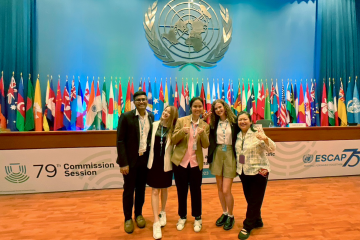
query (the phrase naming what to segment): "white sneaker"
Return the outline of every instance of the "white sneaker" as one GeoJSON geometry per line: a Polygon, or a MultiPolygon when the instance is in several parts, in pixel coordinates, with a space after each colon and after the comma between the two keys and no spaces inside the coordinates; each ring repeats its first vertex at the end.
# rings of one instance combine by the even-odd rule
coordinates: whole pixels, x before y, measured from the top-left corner
{"type": "Polygon", "coordinates": [[[195,220],[194,225],[194,231],[196,232],[200,232],[200,231],[202,227],[202,219],[198,220],[195,220]]]}
{"type": "Polygon", "coordinates": [[[182,230],[183,230],[186,220],[187,219],[181,219],[181,217],[178,221],[177,226],[177,230],[181,231],[182,230]]]}
{"type": "Polygon", "coordinates": [[[159,222],[159,221],[153,224],[153,235],[154,239],[161,239],[162,237],[161,226],[159,222]]]}
{"type": "Polygon", "coordinates": [[[162,211],[160,213],[160,219],[159,220],[161,227],[164,227],[166,225],[167,221],[166,216],[166,212],[162,211]]]}

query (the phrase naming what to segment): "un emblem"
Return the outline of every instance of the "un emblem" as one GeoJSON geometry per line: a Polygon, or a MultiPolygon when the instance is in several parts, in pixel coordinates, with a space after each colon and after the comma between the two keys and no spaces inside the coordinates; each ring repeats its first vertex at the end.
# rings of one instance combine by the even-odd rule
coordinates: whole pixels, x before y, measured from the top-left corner
{"type": "Polygon", "coordinates": [[[143,25],[149,45],[156,56],[162,61],[164,65],[172,67],[180,67],[180,70],[186,66],[191,65],[198,69],[205,68],[214,67],[224,56],[229,47],[232,37],[232,21],[229,15],[228,9],[226,9],[220,4],[221,26],[215,10],[209,4],[202,0],[190,0],[186,1],[180,0],[171,0],[165,5],[160,13],[159,18],[156,25],[156,15],[158,8],[156,0],[145,14],[143,25]]]}
{"type": "Polygon", "coordinates": [[[306,163],[311,163],[313,160],[313,155],[309,154],[307,154],[303,156],[303,162],[306,163]]]}
{"type": "Polygon", "coordinates": [[[28,180],[29,178],[30,177],[26,175],[26,167],[25,165],[21,165],[18,163],[13,163],[9,165],[11,166],[5,166],[5,171],[7,175],[5,178],[8,181],[12,183],[22,183],[28,180]],[[15,167],[17,166],[18,168],[15,167]],[[13,169],[14,168],[16,169],[13,169]]]}

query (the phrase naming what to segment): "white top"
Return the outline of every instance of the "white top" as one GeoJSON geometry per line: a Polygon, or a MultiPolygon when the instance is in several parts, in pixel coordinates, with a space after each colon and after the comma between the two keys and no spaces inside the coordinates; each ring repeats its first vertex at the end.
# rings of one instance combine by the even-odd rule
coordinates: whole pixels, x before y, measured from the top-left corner
{"type": "Polygon", "coordinates": [[[266,145],[264,141],[260,140],[256,137],[256,133],[249,129],[244,137],[241,130],[237,136],[237,140],[235,146],[236,151],[237,167],[237,173],[240,175],[243,171],[245,175],[256,175],[260,169],[267,169],[270,173],[270,164],[265,152],[274,152],[276,148],[276,144],[269,138],[268,139],[269,145],[266,145]],[[245,164],[239,163],[239,156],[244,154],[245,158],[245,164]],[[242,144],[242,140],[244,140],[244,144],[242,144]]]}
{"type": "Polygon", "coordinates": [[[137,109],[136,110],[136,114],[134,115],[138,116],[139,125],[140,139],[139,149],[139,153],[142,153],[146,151],[147,141],[148,134],[150,129],[150,123],[148,117],[148,113],[149,112],[145,111],[145,116],[143,117],[141,117],[137,109]]]}
{"type": "Polygon", "coordinates": [[[223,121],[219,120],[216,135],[217,133],[217,144],[233,145],[232,144],[232,138],[231,125],[228,120],[227,118],[225,121],[223,121]],[[225,141],[224,138],[224,133],[225,135],[225,141]]]}

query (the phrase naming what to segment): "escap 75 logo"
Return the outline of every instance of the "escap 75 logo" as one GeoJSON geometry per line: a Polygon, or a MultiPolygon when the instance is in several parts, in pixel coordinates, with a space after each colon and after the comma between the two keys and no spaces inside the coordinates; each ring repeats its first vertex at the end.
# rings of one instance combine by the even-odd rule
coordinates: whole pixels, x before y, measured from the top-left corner
{"type": "Polygon", "coordinates": [[[360,161],[360,151],[357,150],[359,149],[344,149],[343,152],[352,152],[352,153],[346,161],[343,166],[344,167],[348,166],[350,167],[354,167],[358,165],[360,161]],[[355,164],[350,165],[349,162],[350,162],[352,158],[356,158],[357,160],[355,164]]]}

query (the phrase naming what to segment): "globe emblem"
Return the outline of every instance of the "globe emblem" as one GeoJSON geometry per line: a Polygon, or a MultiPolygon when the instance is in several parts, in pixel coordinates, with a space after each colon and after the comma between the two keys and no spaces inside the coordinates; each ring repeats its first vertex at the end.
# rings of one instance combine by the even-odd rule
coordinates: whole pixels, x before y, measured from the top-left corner
{"type": "Polygon", "coordinates": [[[157,0],[149,7],[144,16],[144,24],[145,35],[150,47],[158,59],[162,61],[164,65],[171,67],[180,67],[180,70],[186,66],[191,65],[198,69],[213,67],[223,58],[228,49],[232,39],[232,21],[230,17],[228,9],[219,4],[221,18],[219,19],[215,11],[209,4],[202,0],[170,0],[162,9],[162,10],[157,18],[158,4],[157,0]]]}
{"type": "Polygon", "coordinates": [[[221,29],[217,15],[213,8],[204,1],[201,0],[197,2],[190,1],[186,2],[173,0],[166,4],[161,12],[159,17],[158,34],[164,46],[173,54],[180,57],[190,59],[200,58],[207,54],[216,47],[221,35],[220,29],[221,29]]]}

